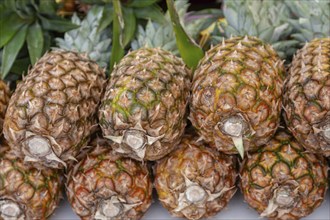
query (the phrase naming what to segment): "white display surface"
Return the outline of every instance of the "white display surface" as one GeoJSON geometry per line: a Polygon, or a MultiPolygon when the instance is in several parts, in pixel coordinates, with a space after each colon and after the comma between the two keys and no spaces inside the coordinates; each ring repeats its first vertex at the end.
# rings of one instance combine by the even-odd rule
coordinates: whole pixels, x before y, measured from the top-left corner
{"type": "MultiPolygon", "coordinates": [[[[222,210],[222,211],[212,218],[208,218],[211,220],[213,219],[216,220],[256,220],[260,219],[256,211],[252,209],[243,201],[243,197],[241,193],[237,192],[233,199],[230,202],[226,209],[222,210]]],[[[166,209],[162,207],[158,200],[155,199],[155,201],[144,216],[143,220],[177,220],[180,218],[175,218],[170,216],[166,209]]],[[[74,214],[67,200],[62,200],[60,207],[56,210],[54,214],[49,220],[79,220],[78,216],[74,214]]],[[[303,219],[305,220],[330,220],[330,194],[328,190],[326,199],[318,209],[310,215],[303,219]]]]}

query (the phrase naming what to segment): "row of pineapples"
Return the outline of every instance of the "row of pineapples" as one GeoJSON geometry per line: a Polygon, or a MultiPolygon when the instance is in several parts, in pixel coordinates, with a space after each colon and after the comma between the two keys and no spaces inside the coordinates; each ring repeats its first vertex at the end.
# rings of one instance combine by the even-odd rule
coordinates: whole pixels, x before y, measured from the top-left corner
{"type": "MultiPolygon", "coordinates": [[[[62,41],[69,48],[48,52],[32,67],[9,99],[9,90],[4,83],[0,82],[0,127],[4,121],[0,152],[0,219],[44,219],[51,215],[59,202],[62,183],[66,181],[66,193],[75,213],[83,219],[140,219],[151,204],[153,182],[161,202],[173,215],[190,219],[198,219],[214,215],[224,208],[236,191],[239,172],[236,153],[245,158],[240,165],[240,186],[246,201],[264,217],[279,219],[298,219],[309,214],[323,202],[328,183],[327,176],[328,169],[324,156],[330,156],[330,70],[330,43],[329,32],[325,32],[326,38],[314,39],[297,52],[287,74],[282,61],[272,46],[255,37],[235,37],[224,40],[209,50],[194,71],[190,70],[181,59],[163,49],[143,48],[130,52],[117,64],[108,81],[102,68],[87,55],[68,51],[80,45],[70,46],[72,40],[62,41]],[[281,108],[284,112],[285,124],[290,131],[280,126],[281,108]],[[152,169],[147,161],[157,161],[152,169]],[[193,125],[186,128],[188,117],[193,125]]],[[[228,0],[226,12],[230,14],[227,31],[235,28],[232,2],[228,0]]],[[[304,29],[296,39],[302,39],[306,35],[315,38],[304,24],[304,29]]],[[[105,42],[102,50],[109,46],[109,42],[105,42]]],[[[250,34],[261,38],[259,32],[250,34]]],[[[92,59],[100,61],[104,56],[92,59]]]]}

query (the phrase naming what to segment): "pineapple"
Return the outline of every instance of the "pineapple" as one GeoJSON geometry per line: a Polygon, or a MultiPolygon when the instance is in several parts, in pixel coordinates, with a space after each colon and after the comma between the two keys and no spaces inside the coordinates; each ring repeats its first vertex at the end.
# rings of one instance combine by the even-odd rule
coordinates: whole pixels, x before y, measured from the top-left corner
{"type": "Polygon", "coordinates": [[[289,71],[289,76],[285,85],[284,101],[285,117],[286,124],[295,137],[309,152],[320,153],[326,156],[330,156],[330,69],[330,38],[320,38],[312,41],[299,50],[294,58],[289,71]]]}
{"type": "Polygon", "coordinates": [[[63,39],[61,38],[57,38],[55,39],[59,48],[66,50],[73,51],[81,53],[85,53],[90,59],[98,63],[101,68],[106,68],[110,59],[111,49],[111,31],[107,28],[101,27],[102,20],[106,14],[105,8],[101,6],[93,6],[88,12],[87,16],[82,20],[80,20],[76,13],[72,17],[72,23],[80,26],[79,28],[66,32],[63,39]]]}
{"type": "Polygon", "coordinates": [[[330,14],[330,1],[311,1],[286,1],[293,13],[300,17],[291,21],[297,32],[292,36],[303,43],[308,42],[305,46],[296,53],[289,70],[289,75],[285,85],[284,104],[285,113],[284,115],[287,126],[299,143],[303,145],[307,151],[324,154],[324,156],[330,156],[330,55],[330,28],[329,24],[330,14]]]}
{"type": "Polygon", "coordinates": [[[27,219],[45,219],[50,216],[58,205],[61,197],[61,184],[60,177],[57,171],[48,168],[42,169],[38,169],[25,164],[21,159],[16,158],[14,154],[10,152],[9,147],[4,140],[0,140],[0,215],[0,219],[16,219],[20,220],[27,219]]]}
{"type": "Polygon", "coordinates": [[[94,148],[90,153],[69,171],[67,185],[67,197],[74,211],[82,219],[128,219],[132,220],[141,218],[151,204],[152,188],[152,184],[149,176],[147,167],[129,158],[125,158],[115,154],[111,147],[110,141],[100,138],[96,138],[90,143],[94,148]]]}
{"type": "Polygon", "coordinates": [[[225,155],[208,147],[204,142],[198,142],[197,138],[187,135],[177,147],[175,151],[171,152],[168,156],[157,162],[155,170],[155,187],[157,191],[159,199],[164,207],[173,215],[177,217],[184,217],[188,219],[197,219],[206,218],[214,215],[225,207],[236,191],[235,185],[237,174],[234,162],[234,156],[225,155]]]}
{"type": "Polygon", "coordinates": [[[306,152],[303,149],[289,134],[280,130],[273,139],[263,148],[247,157],[243,162],[241,173],[241,189],[248,204],[259,212],[262,217],[266,217],[272,219],[299,219],[308,215],[314,211],[323,202],[327,188],[327,166],[326,162],[322,156],[306,152]]]}
{"type": "Polygon", "coordinates": [[[251,151],[257,149],[268,141],[274,134],[279,125],[281,106],[281,99],[283,83],[284,66],[282,61],[271,46],[262,42],[259,38],[246,36],[244,37],[233,37],[210,49],[205,56],[200,62],[194,74],[192,86],[192,100],[190,104],[190,119],[193,125],[204,140],[210,144],[210,146],[228,154],[233,154],[238,153],[243,157],[245,151],[251,151]]]}
{"type": "MultiPolygon", "coordinates": [[[[213,28],[210,27],[211,32],[210,37],[210,43],[214,45],[221,43],[223,37],[229,38],[232,36],[255,36],[267,43],[272,45],[281,58],[290,59],[295,52],[298,41],[290,38],[290,34],[293,32],[293,28],[290,26],[289,22],[291,14],[289,7],[284,2],[284,0],[227,0],[223,0],[223,10],[224,18],[213,24],[213,28]]],[[[292,2],[298,2],[297,0],[292,2]]],[[[202,38],[202,40],[206,40],[202,38]]]]}
{"type": "Polygon", "coordinates": [[[95,63],[83,56],[73,52],[54,50],[44,55],[34,66],[29,73],[18,86],[11,99],[6,113],[3,131],[5,137],[14,152],[23,157],[25,161],[36,162],[52,168],[61,168],[65,167],[67,162],[73,160],[79,153],[80,149],[86,145],[88,137],[96,126],[96,112],[102,93],[105,82],[105,75],[102,69],[95,63]]]}
{"type": "Polygon", "coordinates": [[[6,111],[8,103],[9,103],[10,93],[9,87],[7,85],[4,81],[0,80],[0,134],[1,136],[2,132],[3,123],[6,111]]]}
{"type": "Polygon", "coordinates": [[[99,120],[103,132],[103,136],[113,141],[114,143],[113,147],[115,151],[138,160],[157,160],[169,153],[180,140],[186,125],[186,106],[188,101],[191,73],[180,59],[168,52],[161,49],[153,48],[143,48],[132,52],[125,56],[113,71],[99,110],[99,120]]]}

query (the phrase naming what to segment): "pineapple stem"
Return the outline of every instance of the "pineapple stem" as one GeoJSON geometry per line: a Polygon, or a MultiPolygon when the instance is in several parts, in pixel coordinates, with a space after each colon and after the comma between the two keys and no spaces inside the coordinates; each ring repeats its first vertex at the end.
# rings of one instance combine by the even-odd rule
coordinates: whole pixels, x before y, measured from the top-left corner
{"type": "Polygon", "coordinates": [[[206,196],[207,195],[204,189],[201,187],[197,185],[193,185],[191,186],[190,186],[186,189],[185,194],[186,199],[191,203],[196,203],[202,201],[206,196]]]}
{"type": "Polygon", "coordinates": [[[120,215],[123,210],[123,207],[121,203],[115,203],[111,200],[103,200],[100,206],[101,210],[101,212],[104,216],[108,218],[115,217],[119,215],[120,215]]]}
{"type": "Polygon", "coordinates": [[[51,153],[51,147],[49,143],[45,138],[38,136],[34,136],[33,138],[29,139],[28,139],[26,147],[29,153],[31,153],[31,155],[36,156],[43,157],[51,153]]]}
{"type": "Polygon", "coordinates": [[[326,123],[328,124],[324,126],[323,129],[322,133],[327,142],[330,143],[330,123],[326,123]]]}
{"type": "Polygon", "coordinates": [[[261,213],[261,217],[269,217],[270,215],[276,211],[278,212],[278,217],[280,217],[284,214],[290,211],[291,209],[294,205],[296,198],[296,193],[297,187],[295,191],[288,185],[283,185],[278,187],[273,190],[273,196],[269,201],[267,208],[261,213]]]}
{"type": "Polygon", "coordinates": [[[123,140],[123,142],[131,148],[131,150],[133,150],[138,157],[139,159],[143,160],[145,156],[147,140],[147,137],[144,131],[132,129],[127,131],[126,130],[123,140]]]}
{"type": "Polygon", "coordinates": [[[231,117],[230,117],[225,120],[222,125],[221,128],[225,133],[233,137],[237,137],[242,136],[244,129],[245,131],[246,124],[242,117],[236,115],[231,117]]]}
{"type": "Polygon", "coordinates": [[[125,134],[124,139],[124,143],[125,143],[129,146],[134,150],[136,150],[140,149],[144,147],[147,141],[147,139],[145,133],[142,131],[137,130],[133,129],[126,131],[125,134]]]}
{"type": "Polygon", "coordinates": [[[244,150],[243,139],[243,135],[247,129],[247,124],[243,117],[239,115],[234,115],[228,118],[227,118],[219,123],[218,126],[221,131],[230,136],[237,150],[242,158],[244,158],[244,150]]]}
{"type": "Polygon", "coordinates": [[[292,190],[290,188],[286,187],[282,187],[280,188],[279,188],[276,194],[275,201],[280,207],[291,207],[294,202],[294,198],[290,195],[292,194],[292,190]]]}
{"type": "Polygon", "coordinates": [[[0,203],[0,216],[4,219],[10,219],[14,218],[17,219],[22,213],[22,211],[18,204],[9,200],[1,200],[0,203]]]}
{"type": "Polygon", "coordinates": [[[57,144],[55,145],[60,146],[56,143],[52,143],[46,138],[42,136],[37,135],[33,135],[28,138],[23,144],[23,151],[25,155],[25,161],[36,162],[42,162],[53,168],[59,168],[60,163],[61,164],[65,167],[66,167],[66,163],[59,158],[58,157],[53,151],[52,144],[57,144]]]}
{"type": "Polygon", "coordinates": [[[114,204],[109,201],[107,202],[106,200],[107,204],[106,202],[102,207],[102,213],[107,217],[114,217],[118,216],[121,212],[123,208],[120,203],[114,204]]]}

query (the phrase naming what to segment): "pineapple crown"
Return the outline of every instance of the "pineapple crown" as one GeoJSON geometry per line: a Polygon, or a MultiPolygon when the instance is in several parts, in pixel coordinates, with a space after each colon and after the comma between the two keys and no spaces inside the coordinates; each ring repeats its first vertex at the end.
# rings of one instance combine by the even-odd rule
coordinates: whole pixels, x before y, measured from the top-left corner
{"type": "Polygon", "coordinates": [[[66,32],[64,36],[64,39],[60,38],[55,39],[59,48],[67,50],[81,53],[85,53],[91,59],[95,61],[102,67],[106,67],[110,59],[111,52],[111,33],[110,28],[106,28],[106,25],[101,25],[102,22],[105,15],[105,7],[96,5],[91,8],[88,12],[87,16],[82,20],[75,13],[72,17],[72,23],[79,25],[81,26],[76,29],[66,32]]]}
{"type": "Polygon", "coordinates": [[[330,0],[303,0],[299,1],[285,0],[285,3],[292,13],[294,17],[293,19],[289,19],[288,21],[292,26],[296,32],[291,36],[302,44],[315,38],[322,38],[330,36],[330,23],[329,25],[330,17],[330,0]]]}
{"type": "Polygon", "coordinates": [[[287,50],[298,43],[294,40],[287,40],[292,32],[292,28],[287,21],[290,16],[290,10],[283,2],[283,0],[262,0],[258,1],[250,0],[237,0],[233,1],[229,0],[225,0],[224,3],[223,11],[226,21],[220,23],[222,30],[220,32],[220,36],[214,37],[218,43],[223,37],[240,36],[248,35],[251,36],[255,36],[266,42],[271,44],[281,57],[291,56],[295,50],[287,50]]]}
{"type": "MultiPolygon", "coordinates": [[[[172,24],[170,16],[168,10],[165,16],[165,22],[161,24],[153,21],[149,20],[145,28],[139,24],[136,37],[131,44],[132,49],[135,50],[143,47],[147,47],[156,48],[158,47],[171,52],[175,55],[179,55],[179,52],[176,43],[175,35],[172,24]]],[[[179,16],[181,24],[187,32],[191,37],[196,38],[204,23],[205,18],[196,19],[192,21],[188,22],[184,21],[187,15],[189,5],[190,5],[188,0],[177,0],[174,4],[179,16]]]]}

